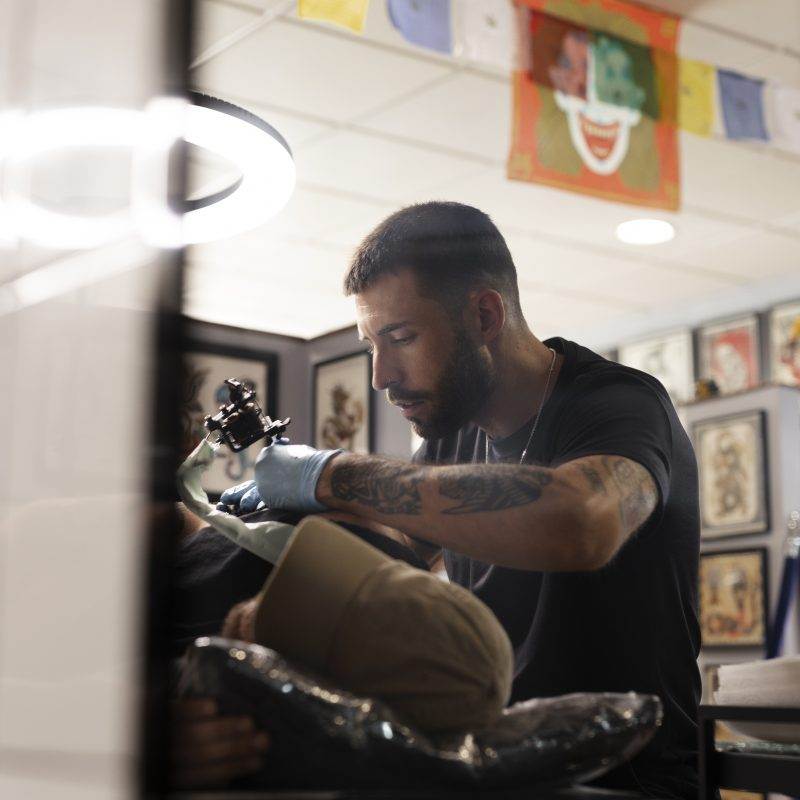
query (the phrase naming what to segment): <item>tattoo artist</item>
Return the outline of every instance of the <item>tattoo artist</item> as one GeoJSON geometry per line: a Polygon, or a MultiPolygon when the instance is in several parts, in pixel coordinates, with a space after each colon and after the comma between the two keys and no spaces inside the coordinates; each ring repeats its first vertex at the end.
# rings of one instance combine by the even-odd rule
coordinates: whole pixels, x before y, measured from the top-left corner
{"type": "MultiPolygon", "coordinates": [[[[574,342],[557,337],[540,342],[529,329],[521,309],[516,270],[506,242],[487,214],[458,203],[433,202],[404,208],[383,221],[358,247],[344,281],[345,294],[354,296],[359,336],[372,354],[374,390],[382,390],[424,440],[412,463],[283,443],[262,449],[255,468],[256,481],[227,490],[222,500],[248,511],[260,505],[317,512],[333,508],[402,530],[431,561],[442,553],[449,579],[473,591],[491,608],[508,632],[516,653],[513,701],[585,691],[635,691],[657,694],[664,704],[664,725],[642,754],[598,781],[598,785],[638,791],[652,797],[696,798],[696,716],[700,682],[697,664],[699,637],[696,588],[699,542],[697,473],[692,447],[663,386],[648,374],[608,361],[574,342]]],[[[543,296],[531,299],[530,314],[558,318],[543,296]]],[[[560,270],[558,263],[526,265],[546,285],[548,270],[560,270]]]]}

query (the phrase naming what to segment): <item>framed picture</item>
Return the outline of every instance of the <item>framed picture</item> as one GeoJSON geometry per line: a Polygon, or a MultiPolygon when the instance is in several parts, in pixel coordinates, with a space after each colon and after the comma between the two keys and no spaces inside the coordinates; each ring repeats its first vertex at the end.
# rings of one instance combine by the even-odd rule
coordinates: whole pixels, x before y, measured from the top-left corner
{"type": "Polygon", "coordinates": [[[760,382],[761,373],[758,317],[754,314],[701,327],[698,333],[698,346],[699,378],[714,380],[721,394],[728,394],[745,390],[758,386],[760,382]]]}
{"type": "Polygon", "coordinates": [[[793,386],[800,386],[800,301],[773,308],[770,314],[769,331],[770,375],[772,382],[793,386]]]}
{"type": "Polygon", "coordinates": [[[694,399],[694,363],[691,331],[680,331],[620,346],[618,354],[620,363],[633,367],[656,377],[664,386],[674,402],[685,402],[694,399]]]}
{"type": "Polygon", "coordinates": [[[312,437],[315,447],[322,449],[342,448],[357,453],[371,453],[373,446],[372,415],[371,359],[368,353],[361,351],[322,362],[314,365],[313,389],[313,432],[312,437]]]}
{"type": "MultiPolygon", "coordinates": [[[[204,438],[207,432],[203,425],[205,415],[215,413],[221,405],[229,402],[229,393],[224,381],[229,378],[236,378],[255,390],[260,404],[265,413],[274,418],[276,414],[275,405],[277,382],[277,358],[274,354],[247,349],[195,343],[190,345],[184,356],[184,372],[182,412],[183,450],[186,455],[204,438]]],[[[226,488],[253,478],[253,466],[261,447],[254,445],[245,451],[234,453],[224,446],[217,450],[215,460],[204,475],[203,487],[211,499],[215,500],[226,488]]]]}
{"type": "Polygon", "coordinates": [[[765,645],[767,624],[767,593],[766,548],[749,549],[701,553],[699,575],[700,623],[703,646],[753,647],[765,645]]]}
{"type": "Polygon", "coordinates": [[[769,512],[766,462],[765,413],[759,410],[695,422],[693,429],[693,436],[698,464],[701,520],[701,535],[704,539],[766,532],[769,528],[769,512]]]}

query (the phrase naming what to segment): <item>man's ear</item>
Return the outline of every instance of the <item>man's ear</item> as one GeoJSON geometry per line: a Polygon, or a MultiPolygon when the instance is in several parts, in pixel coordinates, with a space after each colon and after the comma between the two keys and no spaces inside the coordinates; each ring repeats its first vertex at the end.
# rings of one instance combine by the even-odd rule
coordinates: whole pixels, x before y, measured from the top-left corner
{"type": "Polygon", "coordinates": [[[480,328],[479,333],[485,345],[491,342],[499,335],[505,325],[506,313],[503,299],[497,291],[489,289],[478,291],[476,298],[477,315],[480,328]]]}

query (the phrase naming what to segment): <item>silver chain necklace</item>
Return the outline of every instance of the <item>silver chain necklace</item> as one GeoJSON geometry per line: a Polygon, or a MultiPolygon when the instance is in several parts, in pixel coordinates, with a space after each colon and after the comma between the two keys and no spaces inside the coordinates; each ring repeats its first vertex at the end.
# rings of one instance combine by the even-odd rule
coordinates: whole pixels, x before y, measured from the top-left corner
{"type": "MultiPolygon", "coordinates": [[[[530,433],[526,444],[519,461],[521,466],[529,448],[535,432],[537,428],[542,410],[547,398],[550,383],[556,359],[556,351],[552,348],[548,347],[552,354],[552,357],[542,398],[530,433]]],[[[485,463],[489,465],[488,454],[488,434],[485,434],[485,463]]]]}

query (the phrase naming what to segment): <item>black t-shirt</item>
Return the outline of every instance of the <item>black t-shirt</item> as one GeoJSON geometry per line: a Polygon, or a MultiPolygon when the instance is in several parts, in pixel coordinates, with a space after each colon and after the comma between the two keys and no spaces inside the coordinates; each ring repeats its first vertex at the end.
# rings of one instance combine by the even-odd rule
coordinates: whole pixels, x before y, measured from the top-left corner
{"type": "MultiPolygon", "coordinates": [[[[554,389],[543,410],[524,463],[553,467],[584,456],[602,454],[623,456],[641,464],[651,473],[661,495],[656,511],[642,529],[629,539],[607,566],[595,572],[541,573],[486,564],[445,549],[444,559],[449,579],[471,590],[492,609],[508,633],[514,648],[515,668],[512,701],[577,692],[637,692],[658,694],[664,705],[664,724],[653,741],[631,764],[616,769],[601,784],[645,791],[659,797],[696,797],[696,721],[701,682],[696,662],[700,641],[696,591],[699,550],[699,522],[697,468],[692,446],[662,385],[650,375],[606,360],[573,342],[555,338],[545,342],[565,357],[554,389]]],[[[487,436],[473,424],[446,438],[424,442],[413,459],[420,464],[484,463],[487,436]]],[[[508,438],[489,441],[489,462],[518,463],[527,442],[536,408],[529,421],[508,438]]]]}

